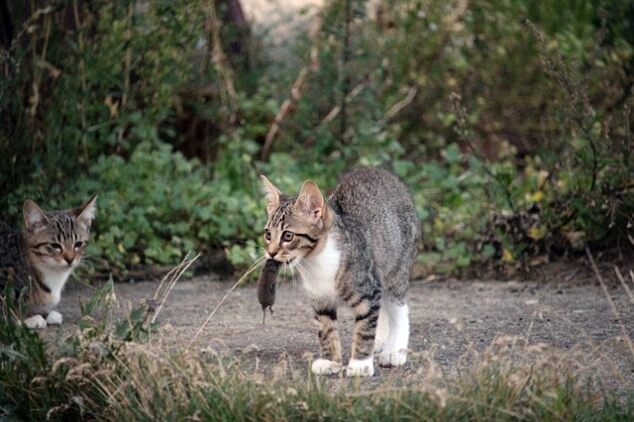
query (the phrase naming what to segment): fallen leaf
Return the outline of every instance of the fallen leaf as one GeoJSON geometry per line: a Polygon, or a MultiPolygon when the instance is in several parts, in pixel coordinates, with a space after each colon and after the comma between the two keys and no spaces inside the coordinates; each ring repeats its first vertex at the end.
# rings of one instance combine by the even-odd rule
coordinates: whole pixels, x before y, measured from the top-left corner
{"type": "Polygon", "coordinates": [[[528,236],[532,239],[536,241],[541,239],[545,236],[547,231],[546,227],[537,225],[536,225],[532,227],[531,227],[528,232],[528,236]]]}
{"type": "Polygon", "coordinates": [[[537,191],[532,194],[527,194],[527,200],[533,202],[541,202],[544,198],[544,193],[541,191],[537,191]]]}

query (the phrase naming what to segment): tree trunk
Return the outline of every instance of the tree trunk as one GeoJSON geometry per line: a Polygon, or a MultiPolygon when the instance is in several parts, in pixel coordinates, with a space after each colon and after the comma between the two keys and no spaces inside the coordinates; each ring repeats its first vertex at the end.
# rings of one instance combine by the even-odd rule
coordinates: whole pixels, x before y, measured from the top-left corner
{"type": "Polygon", "coordinates": [[[14,33],[13,23],[9,9],[8,4],[8,0],[0,0],[0,44],[3,48],[8,49],[13,39],[14,33]]]}

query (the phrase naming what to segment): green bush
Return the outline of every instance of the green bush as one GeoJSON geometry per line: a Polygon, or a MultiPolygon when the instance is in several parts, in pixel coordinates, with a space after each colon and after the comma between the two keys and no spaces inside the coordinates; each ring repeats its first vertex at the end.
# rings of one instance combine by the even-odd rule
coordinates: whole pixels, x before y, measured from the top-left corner
{"type": "MultiPolygon", "coordinates": [[[[0,78],[0,154],[3,170],[0,174],[0,204],[6,195],[25,182],[35,173],[43,176],[37,180],[44,191],[57,180],[84,174],[97,158],[104,154],[129,155],[139,143],[174,137],[174,127],[162,127],[164,121],[175,118],[175,109],[179,103],[179,93],[187,83],[193,83],[201,65],[195,58],[203,54],[195,45],[204,34],[205,4],[201,1],[155,1],[140,9],[134,1],[111,2],[100,0],[83,6],[75,22],[76,31],[66,31],[61,16],[73,16],[74,1],[62,8],[55,2],[45,2],[33,19],[28,36],[14,47],[11,59],[2,63],[5,77],[0,78]]],[[[208,66],[206,76],[213,80],[214,68],[208,66]]]]}
{"type": "Polygon", "coordinates": [[[383,165],[393,169],[407,181],[415,196],[423,223],[424,249],[421,258],[431,272],[460,272],[471,264],[496,261],[520,268],[572,251],[587,243],[603,249],[624,242],[633,224],[634,194],[631,177],[634,172],[631,156],[631,85],[626,78],[633,54],[631,17],[634,12],[633,6],[614,0],[529,2],[520,0],[431,2],[409,1],[387,2],[376,20],[366,19],[364,1],[334,1],[326,11],[319,38],[299,41],[304,53],[312,42],[319,48],[319,69],[312,73],[304,93],[278,140],[279,149],[295,151],[299,166],[319,169],[312,156],[317,153],[337,172],[355,165],[383,165]],[[345,121],[341,112],[332,121],[324,118],[347,97],[345,121]],[[346,52],[346,4],[352,8],[349,27],[350,46],[346,52]]]}
{"type": "Polygon", "coordinates": [[[287,46],[291,54],[278,61],[266,55],[265,43],[249,45],[254,62],[233,57],[231,22],[216,20],[227,15],[222,2],[213,10],[206,1],[156,1],[139,8],[137,1],[111,2],[99,0],[83,7],[73,31],[56,24],[71,6],[54,6],[31,18],[29,29],[4,55],[0,85],[0,208],[8,219],[18,222],[21,202],[29,195],[50,208],[74,205],[94,193],[99,194],[99,212],[91,254],[102,271],[176,262],[191,248],[205,252],[222,247],[235,265],[247,265],[260,253],[259,234],[264,218],[257,173],[265,173],[289,194],[297,191],[303,179],[313,178],[323,189],[334,188],[338,174],[358,165],[386,166],[404,179],[412,191],[424,227],[420,260],[428,272],[463,273],[484,264],[524,267],[589,245],[606,249],[623,243],[631,229],[634,201],[631,119],[632,100],[627,78],[633,54],[632,6],[617,0],[516,1],[387,1],[378,18],[363,0],[341,0],[327,3],[316,36],[293,34],[287,46]],[[309,71],[272,144],[271,154],[260,161],[261,149],[275,115],[302,67],[309,71]]]}
{"type": "MultiPolygon", "coordinates": [[[[168,145],[140,143],[128,159],[115,155],[101,156],[89,169],[85,176],[64,185],[52,185],[53,195],[44,202],[45,208],[54,209],[73,206],[93,194],[98,194],[98,213],[94,228],[94,240],[89,247],[89,255],[98,258],[98,267],[104,270],[121,270],[130,265],[171,264],[180,260],[187,251],[196,250],[202,252],[236,243],[241,243],[253,238],[253,230],[263,225],[258,182],[251,162],[252,144],[226,141],[247,150],[240,150],[230,145],[212,168],[204,166],[195,160],[187,160],[168,145]]],[[[12,196],[14,201],[8,210],[17,213],[21,204],[22,191],[12,196]]]]}

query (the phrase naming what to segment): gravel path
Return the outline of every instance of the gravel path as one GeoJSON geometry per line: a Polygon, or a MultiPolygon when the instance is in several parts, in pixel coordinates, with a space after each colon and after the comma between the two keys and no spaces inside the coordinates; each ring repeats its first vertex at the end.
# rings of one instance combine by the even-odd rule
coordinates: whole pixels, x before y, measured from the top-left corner
{"type": "MultiPolygon", "coordinates": [[[[403,369],[379,369],[372,382],[376,384],[387,377],[393,379],[416,376],[425,361],[433,360],[446,376],[451,377],[471,361],[467,357],[475,355],[482,357],[486,351],[505,343],[518,341],[527,345],[546,345],[564,353],[574,353],[583,368],[598,366],[606,385],[629,388],[634,386],[634,362],[623,333],[632,338],[634,334],[634,306],[621,286],[611,281],[609,292],[620,315],[620,320],[615,317],[601,288],[591,283],[578,284],[549,282],[449,281],[413,281],[410,292],[411,348],[413,357],[403,369]]],[[[309,301],[299,284],[283,281],[278,290],[275,312],[263,325],[254,285],[236,289],[213,317],[195,345],[201,349],[209,347],[221,353],[240,357],[246,366],[256,366],[263,371],[273,370],[282,363],[294,370],[296,376],[305,376],[309,360],[317,356],[318,344],[309,301]]],[[[162,342],[168,347],[182,347],[188,342],[232,284],[204,277],[177,283],[158,318],[162,328],[162,342]]],[[[73,328],[80,315],[78,300],[90,298],[92,287],[70,286],[63,298],[61,310],[66,320],[62,328],[47,328],[47,336],[62,336],[73,328]]],[[[155,281],[115,285],[120,315],[142,299],[152,297],[158,285],[155,281]]],[[[350,313],[343,309],[339,323],[345,359],[349,357],[352,318],[350,313]]]]}

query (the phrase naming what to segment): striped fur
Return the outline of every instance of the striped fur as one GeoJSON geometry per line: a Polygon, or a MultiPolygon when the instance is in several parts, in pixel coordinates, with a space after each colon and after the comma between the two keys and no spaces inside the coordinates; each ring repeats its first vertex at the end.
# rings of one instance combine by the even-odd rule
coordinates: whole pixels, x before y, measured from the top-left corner
{"type": "Polygon", "coordinates": [[[343,360],[342,357],[341,346],[336,324],[337,318],[337,313],[335,308],[324,306],[325,307],[314,306],[315,316],[315,320],[318,327],[318,336],[323,358],[341,364],[343,360]]]}
{"type": "Polygon", "coordinates": [[[337,306],[343,304],[352,309],[355,319],[350,363],[347,369],[348,375],[373,375],[372,359],[379,316],[383,310],[384,318],[382,331],[380,363],[387,366],[405,363],[404,355],[408,338],[408,325],[400,322],[407,320],[406,296],[411,266],[415,257],[419,231],[419,224],[412,199],[406,188],[396,177],[385,171],[377,169],[360,169],[345,175],[326,202],[314,182],[305,182],[296,198],[285,195],[263,176],[263,183],[266,194],[268,218],[264,233],[267,257],[286,263],[299,272],[304,286],[313,298],[322,357],[312,369],[317,373],[333,373],[342,361],[340,340],[336,327],[337,306]],[[381,310],[384,303],[401,307],[381,310]],[[388,321],[388,315],[394,314],[395,321],[388,321]],[[328,367],[327,361],[332,361],[332,367],[328,367]]]}

